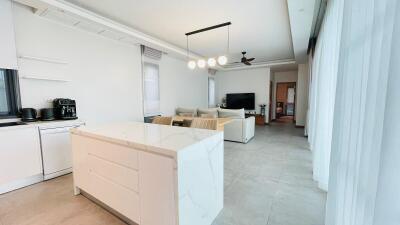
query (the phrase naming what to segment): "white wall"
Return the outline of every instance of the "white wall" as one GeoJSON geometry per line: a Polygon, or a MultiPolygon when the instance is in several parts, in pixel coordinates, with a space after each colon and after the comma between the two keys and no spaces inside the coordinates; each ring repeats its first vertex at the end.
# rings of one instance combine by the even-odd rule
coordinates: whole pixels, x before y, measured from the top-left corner
{"type": "Polygon", "coordinates": [[[208,72],[204,69],[196,69],[192,71],[188,69],[186,63],[180,60],[169,57],[164,57],[164,55],[160,63],[160,90],[161,112],[165,115],[174,115],[177,106],[193,108],[208,108],[208,72]]]}
{"type": "Polygon", "coordinates": [[[217,72],[216,77],[216,89],[217,103],[221,103],[224,96],[225,98],[227,93],[255,93],[255,99],[256,109],[257,113],[260,113],[260,109],[259,104],[266,104],[266,122],[268,122],[268,118],[269,112],[268,113],[269,100],[270,72],[270,68],[255,68],[257,69],[238,70],[217,72]]]}
{"type": "Polygon", "coordinates": [[[309,84],[308,80],[309,76],[308,71],[308,64],[299,64],[298,67],[298,74],[296,88],[296,116],[295,114],[296,120],[296,126],[305,126],[306,122],[306,117],[308,105],[308,94],[309,84]]]}
{"type": "Polygon", "coordinates": [[[272,101],[272,111],[273,111],[272,115],[272,119],[276,119],[275,109],[276,107],[276,89],[277,83],[292,82],[297,82],[298,71],[296,70],[292,70],[288,71],[281,71],[273,72],[273,85],[272,96],[273,94],[272,101]]]}
{"type": "MultiPolygon", "coordinates": [[[[20,79],[20,85],[22,106],[37,108],[50,107],[49,99],[60,97],[65,97],[76,99],[78,116],[86,122],[103,122],[117,120],[142,120],[142,92],[141,65],[140,48],[123,44],[89,33],[61,25],[34,15],[30,9],[19,5],[14,5],[14,13],[16,36],[17,54],[60,59],[67,62],[64,73],[70,82],[61,82],[37,80],[20,79]]],[[[29,74],[29,70],[24,74],[20,73],[20,77],[27,75],[36,75],[57,76],[57,71],[49,69],[54,65],[44,62],[35,62],[42,72],[49,74],[29,74]]]]}
{"type": "MultiPolygon", "coordinates": [[[[66,26],[34,15],[30,9],[15,3],[13,11],[15,22],[17,51],[18,55],[28,55],[41,57],[61,59],[69,63],[61,71],[70,82],[61,82],[37,80],[20,79],[21,98],[23,107],[43,108],[52,106],[48,100],[60,97],[74,98],[77,102],[77,109],[79,118],[89,123],[128,120],[143,121],[142,98],[142,80],[140,47],[125,44],[84,31],[66,26]]],[[[186,62],[174,59],[165,54],[160,64],[160,75],[161,107],[163,114],[171,114],[174,108],[180,105],[198,106],[207,106],[207,74],[205,70],[193,72],[187,69],[186,62]]],[[[59,76],[58,71],[54,69],[54,65],[42,62],[35,62],[37,70],[48,74],[29,74],[29,70],[19,76],[34,75],[59,76]]]]}

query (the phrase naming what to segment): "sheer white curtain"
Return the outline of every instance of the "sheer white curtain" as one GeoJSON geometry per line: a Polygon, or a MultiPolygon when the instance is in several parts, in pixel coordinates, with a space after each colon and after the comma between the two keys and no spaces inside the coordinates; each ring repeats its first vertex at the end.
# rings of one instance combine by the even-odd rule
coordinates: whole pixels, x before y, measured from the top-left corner
{"type": "Polygon", "coordinates": [[[318,183],[320,188],[328,191],[329,169],[333,123],[333,114],[335,102],[336,86],[339,54],[343,12],[343,4],[344,0],[331,0],[328,4],[322,27],[317,42],[312,68],[312,76],[311,80],[309,122],[308,129],[310,146],[313,153],[313,177],[318,183]]]}
{"type": "Polygon", "coordinates": [[[147,116],[152,116],[159,115],[161,110],[160,109],[160,101],[159,78],[159,66],[156,64],[147,62],[143,62],[143,77],[144,111],[144,115],[147,116]]]}
{"type": "Polygon", "coordinates": [[[210,107],[214,107],[216,106],[215,101],[215,79],[213,77],[209,77],[208,80],[208,106],[210,107]]]}
{"type": "MultiPolygon", "coordinates": [[[[400,123],[398,117],[400,113],[399,93],[400,79],[400,48],[399,44],[400,36],[400,4],[398,0],[344,0],[343,23],[339,59],[332,139],[329,186],[327,206],[326,225],[400,225],[400,149],[400,123]]],[[[331,0],[330,5],[341,0],[331,0]]]]}

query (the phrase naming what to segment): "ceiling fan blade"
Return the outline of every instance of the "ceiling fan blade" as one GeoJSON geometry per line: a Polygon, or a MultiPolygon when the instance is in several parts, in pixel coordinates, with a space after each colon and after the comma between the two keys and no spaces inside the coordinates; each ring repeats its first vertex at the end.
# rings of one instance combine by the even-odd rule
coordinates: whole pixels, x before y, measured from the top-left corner
{"type": "Polygon", "coordinates": [[[248,61],[252,61],[256,58],[250,58],[248,59],[246,60],[248,61]]]}
{"type": "Polygon", "coordinates": [[[246,61],[244,63],[245,65],[249,65],[250,67],[251,63],[247,61],[246,61]]]}

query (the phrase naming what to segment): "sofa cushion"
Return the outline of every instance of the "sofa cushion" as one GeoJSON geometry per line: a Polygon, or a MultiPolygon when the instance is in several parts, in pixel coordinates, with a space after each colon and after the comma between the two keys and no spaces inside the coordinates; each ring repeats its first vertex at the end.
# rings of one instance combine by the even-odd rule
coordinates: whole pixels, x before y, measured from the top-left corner
{"type": "Polygon", "coordinates": [[[203,114],[205,114],[209,115],[209,118],[214,118],[218,117],[218,109],[220,108],[206,108],[202,109],[198,109],[197,112],[198,116],[201,117],[202,117],[203,114]]]}
{"type": "Polygon", "coordinates": [[[221,118],[225,118],[240,119],[244,119],[245,117],[245,113],[244,109],[218,109],[218,117],[221,118]]]}
{"type": "Polygon", "coordinates": [[[189,116],[193,117],[197,115],[197,110],[192,108],[186,108],[178,107],[176,110],[176,115],[178,115],[182,116],[181,114],[182,112],[182,114],[185,113],[185,116],[189,116]],[[191,115],[188,114],[190,113],[191,115]]]}
{"type": "Polygon", "coordinates": [[[203,114],[205,113],[201,114],[200,113],[199,117],[204,118],[217,118],[217,114],[203,114]]]}
{"type": "Polygon", "coordinates": [[[184,117],[195,117],[193,115],[195,114],[192,113],[180,113],[177,115],[184,117]]]}

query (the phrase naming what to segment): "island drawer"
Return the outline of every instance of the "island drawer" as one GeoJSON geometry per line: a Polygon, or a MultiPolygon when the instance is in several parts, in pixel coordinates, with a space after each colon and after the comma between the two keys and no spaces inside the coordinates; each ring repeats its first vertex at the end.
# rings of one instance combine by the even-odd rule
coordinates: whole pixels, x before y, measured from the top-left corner
{"type": "Polygon", "coordinates": [[[90,183],[89,186],[88,193],[113,209],[122,214],[131,220],[138,223],[140,222],[140,202],[138,193],[135,192],[120,185],[93,172],[89,172],[89,179],[90,183]]]}
{"type": "Polygon", "coordinates": [[[89,171],[97,175],[109,180],[109,181],[122,186],[133,191],[138,192],[138,171],[120,164],[112,162],[107,159],[101,158],[90,153],[89,152],[88,159],[88,165],[89,171]]]}
{"type": "Polygon", "coordinates": [[[133,169],[138,170],[139,166],[138,165],[138,150],[114,144],[104,141],[94,139],[90,139],[90,141],[86,141],[86,147],[88,154],[102,158],[114,163],[133,169]]]}

